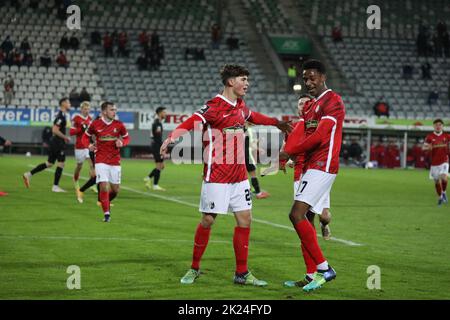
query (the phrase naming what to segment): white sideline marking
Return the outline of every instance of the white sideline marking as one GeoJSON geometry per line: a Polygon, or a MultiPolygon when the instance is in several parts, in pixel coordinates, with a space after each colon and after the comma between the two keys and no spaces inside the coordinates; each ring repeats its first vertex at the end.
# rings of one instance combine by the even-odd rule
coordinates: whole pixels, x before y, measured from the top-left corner
{"type": "MultiPolygon", "coordinates": [[[[150,242],[187,242],[192,244],[193,240],[167,239],[144,239],[132,238],[110,237],[93,237],[71,236],[38,236],[16,235],[0,235],[0,238],[13,239],[20,239],[43,240],[85,240],[92,241],[90,240],[96,241],[94,240],[103,241],[129,241],[150,242]]],[[[230,244],[230,241],[215,240],[211,240],[208,242],[230,244]]]]}
{"type": "MultiPolygon", "coordinates": [[[[128,187],[121,185],[120,188],[128,191],[160,199],[177,203],[196,208],[198,208],[198,204],[195,204],[181,200],[175,198],[162,195],[145,192],[128,187]]],[[[267,225],[292,231],[295,231],[293,227],[288,226],[279,224],[264,220],[253,218],[252,217],[252,221],[267,225]]],[[[364,245],[348,240],[332,237],[331,236],[330,240],[341,243],[351,246],[362,246],[364,245]]],[[[64,176],[72,177],[72,175],[67,173],[63,173],[64,176]]],[[[54,172],[54,169],[47,169],[46,172],[54,172]]],[[[88,180],[88,178],[80,176],[80,179],[88,180]]],[[[27,165],[30,167],[35,167],[32,165],[27,165]]],[[[232,216],[232,214],[227,214],[227,216],[232,216]]],[[[322,237],[319,233],[318,236],[322,237]]]]}

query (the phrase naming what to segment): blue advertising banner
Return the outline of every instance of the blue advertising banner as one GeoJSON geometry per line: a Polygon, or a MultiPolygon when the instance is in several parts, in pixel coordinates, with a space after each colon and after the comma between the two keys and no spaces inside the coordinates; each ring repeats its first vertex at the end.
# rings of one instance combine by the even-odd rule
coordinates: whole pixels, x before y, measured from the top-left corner
{"type": "MultiPolygon", "coordinates": [[[[12,108],[0,107],[0,125],[7,126],[51,126],[54,119],[58,111],[58,108],[28,108],[24,107],[12,108]]],[[[117,115],[118,120],[122,121],[127,129],[134,129],[135,116],[135,112],[119,111],[117,115]]],[[[70,121],[75,114],[79,114],[79,111],[70,111],[68,118],[68,126],[70,126],[70,121]]],[[[94,119],[99,113],[98,110],[90,113],[94,119]]]]}

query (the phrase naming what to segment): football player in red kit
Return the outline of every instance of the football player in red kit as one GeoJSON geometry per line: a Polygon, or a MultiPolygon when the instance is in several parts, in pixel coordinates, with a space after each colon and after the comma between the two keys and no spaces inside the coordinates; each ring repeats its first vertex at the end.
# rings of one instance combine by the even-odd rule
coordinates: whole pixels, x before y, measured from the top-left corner
{"type": "Polygon", "coordinates": [[[315,263],[317,271],[310,282],[303,287],[304,291],[308,292],[319,288],[325,283],[332,280],[336,277],[336,272],[328,263],[321,251],[314,228],[307,218],[307,212],[321,213],[324,208],[329,206],[331,188],[338,172],[339,166],[339,156],[342,140],[342,130],[345,113],[345,108],[340,96],[326,87],[326,73],[324,65],[319,60],[310,60],[304,63],[303,79],[309,94],[315,98],[308,107],[307,111],[303,115],[304,127],[298,125],[289,137],[284,149],[280,154],[281,160],[304,153],[306,171],[302,177],[295,195],[295,200],[289,216],[300,239],[302,245],[305,249],[303,253],[305,260],[310,259],[315,263]]]}
{"type": "Polygon", "coordinates": [[[195,234],[193,256],[191,267],[180,282],[186,284],[192,284],[200,274],[200,262],[209,240],[211,228],[218,214],[226,214],[229,210],[233,212],[237,225],[234,230],[233,243],[236,261],[236,268],[234,282],[240,284],[259,286],[266,286],[267,282],[257,279],[249,270],[247,264],[250,233],[252,200],[245,162],[244,133],[244,126],[246,121],[254,124],[275,126],[284,131],[290,130],[290,123],[274,119],[248,109],[243,99],[249,86],[249,71],[244,67],[237,65],[225,65],[221,70],[221,77],[224,87],[223,92],[210,100],[197,112],[175,129],[164,142],[161,148],[161,154],[165,153],[169,144],[188,131],[193,129],[198,123],[202,125],[204,135],[205,159],[199,211],[203,214],[195,234]]]}
{"type": "Polygon", "coordinates": [[[435,188],[438,195],[438,205],[449,202],[446,195],[446,191],[448,179],[449,163],[449,151],[450,135],[443,131],[443,120],[437,119],[433,121],[434,132],[427,135],[423,148],[423,149],[431,152],[431,156],[430,179],[434,180],[435,184],[435,188]]]}
{"type": "Polygon", "coordinates": [[[91,177],[95,176],[94,164],[92,162],[89,156],[89,152],[88,145],[82,145],[82,138],[84,133],[89,126],[92,120],[89,114],[90,110],[90,102],[85,101],[80,104],[80,114],[76,114],[72,119],[72,125],[69,132],[71,136],[76,135],[75,150],[75,157],[77,165],[76,166],[73,178],[75,188],[78,199],[80,190],[79,182],[79,176],[84,162],[89,159],[90,171],[90,175],[91,177]]]}
{"type": "Polygon", "coordinates": [[[85,132],[82,138],[83,145],[88,145],[90,149],[94,149],[94,145],[89,145],[89,140],[93,135],[95,138],[95,170],[97,177],[96,181],[100,188],[99,196],[104,215],[104,222],[110,222],[110,203],[118,194],[121,180],[120,149],[128,144],[130,140],[128,133],[123,123],[119,120],[115,120],[117,109],[113,103],[109,102],[104,102],[101,106],[101,118],[94,120],[85,132]]]}

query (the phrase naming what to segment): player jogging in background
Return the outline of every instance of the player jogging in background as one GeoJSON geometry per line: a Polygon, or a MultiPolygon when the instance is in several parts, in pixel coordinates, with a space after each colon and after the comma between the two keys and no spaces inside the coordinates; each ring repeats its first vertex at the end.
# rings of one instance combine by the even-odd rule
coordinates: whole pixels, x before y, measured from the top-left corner
{"type": "Polygon", "coordinates": [[[438,205],[442,205],[442,203],[449,203],[446,195],[446,191],[448,179],[449,163],[449,151],[450,135],[443,131],[443,119],[437,119],[433,121],[434,132],[427,135],[423,146],[423,150],[430,151],[431,156],[430,179],[434,180],[435,184],[435,188],[438,196],[438,205]]]}
{"type": "Polygon", "coordinates": [[[67,192],[58,186],[63,170],[66,156],[65,155],[65,145],[70,142],[70,137],[66,136],[66,128],[67,122],[66,117],[71,106],[69,98],[65,97],[59,100],[59,105],[60,109],[53,123],[52,132],[53,134],[50,140],[47,162],[38,165],[30,171],[23,174],[23,180],[27,188],[29,188],[31,177],[35,174],[53,166],[57,160],[58,162],[54,177],[54,181],[52,189],[53,192],[67,192]]]}
{"type": "Polygon", "coordinates": [[[164,161],[163,157],[160,153],[160,149],[162,144],[163,126],[162,122],[163,122],[166,116],[166,108],[162,107],[158,107],[156,110],[156,116],[154,121],[152,125],[152,138],[151,151],[154,157],[155,163],[155,167],[148,176],[144,180],[148,189],[152,189],[158,191],[164,191],[166,190],[158,185],[160,178],[161,173],[164,168],[164,161]],[[153,179],[153,184],[151,180],[151,179],[153,179]]]}
{"type": "Polygon", "coordinates": [[[72,126],[69,132],[71,136],[76,135],[75,150],[75,154],[76,166],[73,178],[75,190],[76,190],[77,198],[80,198],[79,192],[80,194],[79,178],[82,167],[84,162],[89,159],[90,173],[90,177],[95,177],[94,165],[89,156],[89,152],[88,145],[82,145],[82,137],[84,133],[89,126],[92,120],[89,114],[90,110],[90,106],[89,102],[85,101],[80,104],[80,113],[73,116],[72,122],[72,126]]]}
{"type": "Polygon", "coordinates": [[[318,242],[315,230],[306,217],[309,210],[317,214],[321,213],[325,207],[329,207],[331,189],[339,168],[339,156],[342,138],[342,128],[345,115],[345,108],[340,96],[326,87],[326,73],[324,65],[319,60],[310,60],[304,63],[303,79],[309,94],[315,98],[304,112],[302,121],[306,121],[305,127],[297,125],[288,139],[283,152],[280,153],[280,159],[286,159],[304,153],[306,170],[300,181],[289,217],[297,233],[304,248],[303,254],[305,261],[309,260],[315,264],[317,269],[313,276],[313,280],[304,286],[303,290],[307,292],[320,288],[323,284],[334,279],[337,274],[324,257],[318,242]],[[307,130],[315,126],[315,130],[307,130]]]}
{"type": "MultiPolygon", "coordinates": [[[[99,192],[99,185],[96,184],[95,162],[95,154],[94,150],[89,150],[89,148],[88,147],[90,161],[94,166],[94,167],[91,173],[90,171],[91,176],[89,180],[77,191],[77,199],[79,203],[83,203],[84,193],[87,189],[92,188],[90,189],[96,193],[97,193],[97,205],[101,207],[101,204],[99,192]]],[[[101,113],[94,119],[96,120],[101,119],[101,113]]],[[[94,142],[92,138],[90,140],[91,144],[95,144],[95,140],[94,142]]],[[[113,205],[111,202],[110,206],[112,207],[113,205]]]]}
{"type": "MultiPolygon", "coordinates": [[[[4,138],[0,136],[0,146],[7,147],[12,145],[11,141],[4,138]]],[[[0,191],[0,197],[2,196],[6,196],[9,194],[6,192],[0,191]]]]}
{"type": "Polygon", "coordinates": [[[249,110],[243,100],[249,86],[249,71],[244,67],[237,65],[225,65],[220,71],[222,82],[224,86],[223,92],[210,100],[199,110],[175,129],[164,142],[161,148],[161,154],[165,153],[169,145],[188,131],[194,129],[198,124],[202,124],[205,150],[206,160],[204,165],[201,195],[199,210],[203,214],[195,233],[193,255],[191,267],[181,279],[182,284],[192,284],[200,274],[200,261],[208,244],[211,228],[218,214],[226,214],[229,210],[233,212],[237,225],[234,230],[233,244],[236,261],[234,283],[238,284],[260,286],[266,286],[267,282],[256,278],[248,269],[248,253],[250,233],[252,200],[245,164],[244,145],[244,127],[246,120],[255,124],[276,126],[283,131],[288,131],[290,127],[289,122],[281,121],[249,110]]]}
{"type": "Polygon", "coordinates": [[[261,190],[258,179],[256,173],[256,162],[254,157],[258,147],[257,146],[258,142],[255,140],[253,132],[251,123],[247,122],[244,129],[245,133],[245,159],[247,172],[249,173],[251,180],[251,185],[253,186],[254,190],[255,197],[258,199],[264,199],[269,197],[271,195],[267,192],[261,190]]]}
{"type": "MultiPolygon", "coordinates": [[[[103,102],[101,106],[101,111],[102,115],[100,119],[94,120],[85,132],[82,138],[83,145],[89,145],[89,141],[90,137],[95,137],[95,171],[97,176],[96,181],[99,185],[100,190],[99,195],[104,215],[104,222],[110,222],[110,202],[118,195],[121,178],[120,153],[120,149],[128,144],[130,140],[128,133],[123,123],[119,120],[115,120],[117,109],[115,105],[111,102],[103,102]]],[[[94,148],[92,143],[89,148],[91,150],[94,148]]]]}

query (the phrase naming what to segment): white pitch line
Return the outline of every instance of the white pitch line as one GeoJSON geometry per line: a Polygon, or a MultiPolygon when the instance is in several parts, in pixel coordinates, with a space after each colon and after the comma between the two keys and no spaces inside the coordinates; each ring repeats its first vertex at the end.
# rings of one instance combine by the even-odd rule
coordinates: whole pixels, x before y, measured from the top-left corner
{"type": "MultiPolygon", "coordinates": [[[[145,192],[128,187],[121,185],[120,188],[125,190],[139,194],[177,203],[192,207],[198,208],[198,204],[195,204],[181,200],[175,198],[162,195],[145,192]]],[[[275,223],[269,221],[253,218],[252,217],[252,221],[254,221],[263,224],[270,225],[270,226],[284,229],[292,231],[296,230],[292,227],[275,223]]],[[[342,243],[349,246],[363,246],[363,244],[358,243],[348,240],[332,237],[329,239],[336,242],[342,243]]],[[[64,176],[72,177],[72,175],[67,173],[63,173],[64,176]]],[[[54,169],[47,169],[46,171],[50,172],[54,172],[54,169]]],[[[80,176],[81,179],[88,180],[88,178],[80,176]]],[[[35,167],[32,165],[27,165],[30,167],[35,167]]],[[[231,216],[231,213],[226,215],[231,216]]]]}
{"type": "MultiPolygon", "coordinates": [[[[0,238],[11,239],[20,239],[43,240],[77,240],[100,241],[128,241],[151,242],[185,242],[192,243],[193,240],[169,239],[144,239],[132,238],[110,237],[93,237],[71,236],[38,236],[16,235],[0,235],[0,238]]],[[[230,244],[230,241],[215,240],[211,240],[208,242],[230,244]]]]}

